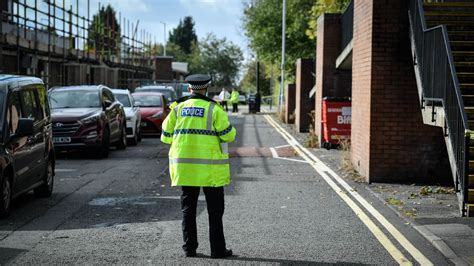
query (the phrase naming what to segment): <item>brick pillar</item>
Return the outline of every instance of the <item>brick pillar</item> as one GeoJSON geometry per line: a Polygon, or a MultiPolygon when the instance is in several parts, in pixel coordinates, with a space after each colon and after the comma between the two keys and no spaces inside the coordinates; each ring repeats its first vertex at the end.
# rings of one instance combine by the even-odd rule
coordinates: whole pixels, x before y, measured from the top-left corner
{"type": "Polygon", "coordinates": [[[288,124],[293,124],[294,122],[295,101],[296,88],[295,84],[287,84],[286,88],[285,89],[285,115],[284,122],[288,124]]]}
{"type": "Polygon", "coordinates": [[[314,79],[313,75],[315,66],[314,60],[310,59],[298,59],[296,63],[296,93],[295,116],[295,127],[298,132],[308,132],[310,127],[311,119],[310,114],[314,107],[314,103],[309,96],[309,93],[314,85],[314,79]]]}
{"type": "Polygon", "coordinates": [[[337,91],[335,86],[338,82],[336,66],[336,60],[341,51],[340,45],[341,39],[340,14],[323,14],[318,18],[317,29],[316,60],[316,79],[315,110],[315,132],[318,137],[319,142],[321,145],[322,135],[322,127],[321,123],[322,117],[322,98],[328,96],[336,96],[337,91]]]}
{"type": "Polygon", "coordinates": [[[169,81],[173,80],[173,76],[172,65],[173,57],[167,56],[159,56],[154,58],[155,73],[154,78],[157,80],[165,80],[169,81]]]}
{"type": "Polygon", "coordinates": [[[352,147],[351,158],[355,167],[369,182],[376,181],[414,181],[418,178],[422,178],[439,176],[450,177],[446,149],[441,128],[427,126],[423,124],[421,114],[410,50],[407,8],[407,1],[375,0],[355,0],[354,15],[352,104],[352,147]]]}

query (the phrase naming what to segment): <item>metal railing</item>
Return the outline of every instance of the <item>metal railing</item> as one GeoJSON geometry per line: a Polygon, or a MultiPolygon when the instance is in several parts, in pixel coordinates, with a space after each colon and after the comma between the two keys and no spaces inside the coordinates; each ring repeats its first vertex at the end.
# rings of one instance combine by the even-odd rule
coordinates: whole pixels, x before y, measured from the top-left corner
{"type": "MultiPolygon", "coordinates": [[[[410,0],[409,16],[410,20],[410,38],[414,47],[414,54],[413,54],[422,86],[419,90],[421,94],[422,106],[426,109],[430,104],[432,108],[436,105],[442,104],[445,114],[445,124],[446,133],[450,143],[456,167],[455,185],[456,191],[461,193],[464,206],[467,199],[468,185],[467,187],[469,151],[469,131],[467,115],[464,109],[464,104],[456,72],[448,37],[446,26],[442,25],[427,29],[423,8],[423,0],[410,0]]],[[[463,206],[463,216],[465,214],[463,206]]]]}
{"type": "Polygon", "coordinates": [[[349,44],[353,37],[353,29],[354,7],[354,1],[351,1],[341,16],[341,51],[349,44]]]}

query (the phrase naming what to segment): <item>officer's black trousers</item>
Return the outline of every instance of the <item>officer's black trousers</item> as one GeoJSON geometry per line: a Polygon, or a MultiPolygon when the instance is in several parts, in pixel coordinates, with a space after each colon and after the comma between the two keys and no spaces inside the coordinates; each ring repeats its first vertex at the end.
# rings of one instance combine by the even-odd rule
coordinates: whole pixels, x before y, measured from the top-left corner
{"type": "Polygon", "coordinates": [[[224,109],[225,106],[225,110],[228,111],[228,108],[227,101],[222,101],[222,105],[224,109]]]}
{"type": "Polygon", "coordinates": [[[233,103],[232,106],[233,104],[233,108],[232,112],[235,113],[233,112],[238,112],[238,103],[233,103]]]}
{"type": "MultiPolygon", "coordinates": [[[[209,233],[211,248],[211,254],[218,254],[223,252],[226,248],[225,240],[224,236],[222,219],[224,212],[224,191],[223,187],[203,187],[206,200],[209,219],[209,233]]],[[[182,249],[186,252],[191,252],[196,250],[198,246],[196,220],[196,210],[198,198],[200,191],[200,187],[189,187],[183,186],[182,189],[181,204],[181,208],[183,216],[182,225],[184,245],[182,249]]]]}

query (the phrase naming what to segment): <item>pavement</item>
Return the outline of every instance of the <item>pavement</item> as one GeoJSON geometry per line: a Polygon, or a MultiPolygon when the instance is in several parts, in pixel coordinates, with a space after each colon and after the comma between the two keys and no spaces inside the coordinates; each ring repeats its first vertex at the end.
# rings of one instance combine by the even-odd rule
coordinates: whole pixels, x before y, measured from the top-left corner
{"type": "MultiPolygon", "coordinates": [[[[0,265],[35,264],[228,264],[234,265],[249,264],[318,265],[345,264],[349,265],[370,264],[384,265],[417,264],[449,265],[457,261],[444,255],[392,205],[386,203],[383,196],[369,185],[346,179],[339,167],[341,152],[335,150],[307,149],[297,144],[305,142],[305,134],[292,133],[294,140],[283,132],[291,132],[291,126],[279,123],[268,107],[262,107],[263,115],[248,115],[244,106],[239,113],[230,115],[231,122],[238,130],[237,140],[230,145],[232,184],[225,188],[226,200],[224,227],[228,248],[232,248],[235,255],[227,259],[210,259],[207,217],[204,198],[200,196],[197,218],[199,245],[197,258],[182,257],[181,217],[179,200],[180,189],[170,186],[167,155],[168,147],[155,138],[146,138],[137,146],[129,147],[124,151],[112,150],[109,158],[100,160],[93,159],[91,154],[75,153],[63,155],[58,159],[54,195],[47,199],[37,199],[31,193],[15,200],[13,212],[9,218],[0,220],[0,265]]],[[[445,225],[447,221],[435,219],[441,223],[424,223],[420,221],[415,225],[445,225]]],[[[458,235],[464,235],[466,227],[455,227],[458,235]]],[[[430,227],[430,232],[436,231],[434,227],[430,227]]]]}
{"type": "MultiPolygon", "coordinates": [[[[375,196],[381,202],[420,234],[453,263],[457,265],[474,265],[474,219],[461,217],[458,203],[451,177],[447,177],[443,180],[427,180],[423,182],[398,184],[394,183],[364,183],[363,178],[354,174],[353,169],[348,169],[349,151],[334,149],[329,150],[314,148],[309,150],[352,184],[361,183],[357,186],[375,196]]],[[[309,134],[296,132],[292,125],[285,124],[280,122],[281,125],[303,143],[309,138],[309,134]]]]}

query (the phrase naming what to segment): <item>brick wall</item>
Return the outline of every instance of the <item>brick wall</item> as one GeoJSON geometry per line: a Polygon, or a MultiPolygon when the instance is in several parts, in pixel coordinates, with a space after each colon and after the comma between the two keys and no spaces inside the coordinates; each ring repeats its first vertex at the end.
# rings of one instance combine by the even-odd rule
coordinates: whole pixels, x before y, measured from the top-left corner
{"type": "Polygon", "coordinates": [[[441,128],[427,126],[423,124],[420,109],[408,37],[408,28],[407,5],[406,1],[374,0],[355,0],[354,21],[353,83],[352,152],[351,157],[353,163],[362,175],[366,176],[368,181],[414,181],[418,178],[449,177],[449,165],[441,128]]]}
{"type": "Polygon", "coordinates": [[[322,137],[322,127],[321,123],[322,117],[322,98],[327,96],[336,97],[351,97],[351,71],[345,70],[336,70],[336,60],[343,48],[340,47],[341,39],[341,33],[340,14],[323,14],[318,19],[316,54],[316,82],[315,107],[315,131],[321,144],[322,137]]]}
{"type": "Polygon", "coordinates": [[[370,141],[370,100],[371,78],[372,64],[371,60],[372,46],[372,34],[373,0],[354,0],[354,31],[353,40],[352,91],[352,114],[351,137],[351,156],[352,162],[362,176],[369,177],[370,141]]]}
{"type": "Polygon", "coordinates": [[[314,111],[314,101],[309,97],[309,93],[313,87],[315,80],[313,76],[315,65],[314,60],[310,59],[298,59],[296,63],[296,88],[295,121],[295,127],[298,132],[308,132],[310,127],[311,119],[310,114],[313,109],[314,111]]]}
{"type": "Polygon", "coordinates": [[[293,124],[294,122],[295,101],[296,89],[296,88],[295,84],[287,84],[285,90],[285,115],[284,122],[289,124],[293,124]]]}

